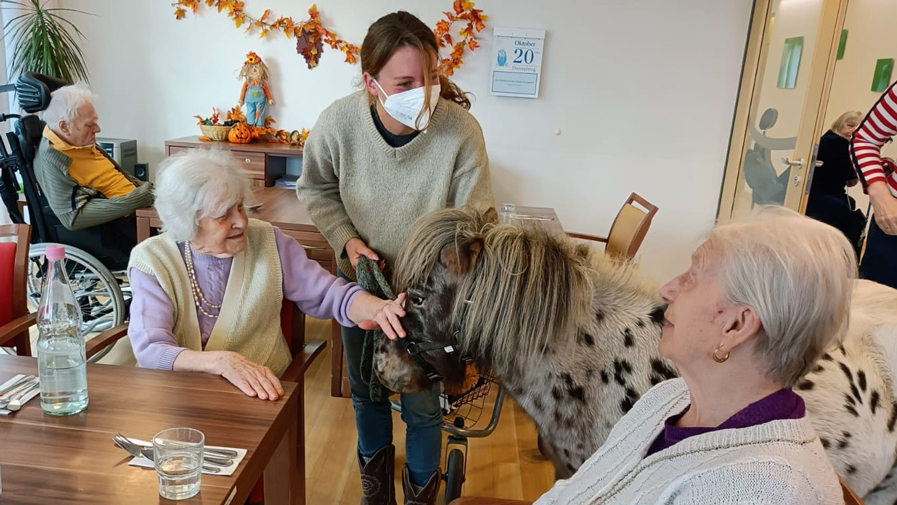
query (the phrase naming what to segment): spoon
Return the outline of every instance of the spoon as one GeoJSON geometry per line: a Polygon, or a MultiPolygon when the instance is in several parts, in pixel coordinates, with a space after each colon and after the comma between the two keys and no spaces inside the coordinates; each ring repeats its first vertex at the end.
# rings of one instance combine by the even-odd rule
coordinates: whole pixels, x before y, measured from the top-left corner
{"type": "Polygon", "coordinates": [[[8,404],[6,408],[13,412],[19,411],[22,406],[21,400],[26,396],[36,389],[39,388],[39,384],[35,383],[24,391],[17,394],[8,404]]]}

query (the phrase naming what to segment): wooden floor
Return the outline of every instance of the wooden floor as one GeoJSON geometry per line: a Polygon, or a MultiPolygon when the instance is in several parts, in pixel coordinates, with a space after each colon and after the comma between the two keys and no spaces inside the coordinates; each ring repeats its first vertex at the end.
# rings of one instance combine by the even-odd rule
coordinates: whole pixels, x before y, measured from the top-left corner
{"type": "MultiPolygon", "coordinates": [[[[334,398],[330,396],[329,346],[327,351],[316,359],[306,376],[306,435],[307,503],[311,505],[325,505],[334,504],[357,505],[361,497],[360,478],[355,454],[357,441],[351,400],[347,398],[334,398]]],[[[552,464],[539,454],[534,423],[516,403],[506,398],[497,429],[490,436],[480,439],[470,439],[465,483],[462,495],[492,497],[534,501],[552,486],[554,472],[552,464]]],[[[396,446],[397,494],[402,504],[400,478],[404,457],[404,426],[398,414],[394,413],[394,442],[396,446]]],[[[307,330],[309,339],[329,339],[331,323],[309,319],[307,330]]],[[[484,426],[492,412],[491,402],[486,403],[479,427],[484,426]]]]}

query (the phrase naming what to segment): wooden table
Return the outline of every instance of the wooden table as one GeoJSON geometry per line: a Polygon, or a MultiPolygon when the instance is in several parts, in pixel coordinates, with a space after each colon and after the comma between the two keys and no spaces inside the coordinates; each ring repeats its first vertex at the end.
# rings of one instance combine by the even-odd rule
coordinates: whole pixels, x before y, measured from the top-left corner
{"type": "Polygon", "coordinates": [[[286,173],[286,159],[302,157],[304,148],[281,143],[259,142],[254,142],[246,144],[237,144],[226,141],[200,141],[198,136],[189,136],[165,141],[166,155],[170,156],[186,150],[198,148],[211,148],[228,150],[248,173],[255,186],[273,186],[276,180],[286,173]]]}
{"type": "MultiPolygon", "coordinates": [[[[272,223],[288,235],[294,238],[304,246],[309,257],[317,262],[334,275],[338,272],[335,256],[327,241],[312,222],[304,206],[299,201],[294,190],[272,187],[255,187],[253,191],[254,202],[247,202],[251,204],[263,203],[259,209],[248,211],[248,217],[272,223]]],[[[333,320],[331,331],[331,396],[343,396],[343,390],[348,391],[348,386],[343,386],[344,364],[340,327],[337,322],[333,320]]],[[[154,230],[158,230],[162,224],[154,208],[149,207],[136,210],[137,237],[140,242],[151,236],[154,230]]]]}
{"type": "MultiPolygon", "coordinates": [[[[297,457],[297,401],[301,385],[284,382],[285,396],[274,403],[248,397],[222,378],[206,374],[152,370],[110,365],[88,364],[89,403],[86,411],[73,416],[55,417],[42,414],[37,396],[12,416],[0,417],[0,476],[2,480],[1,504],[7,505],[71,503],[100,505],[172,503],[159,497],[157,476],[154,470],[128,466],[131,457],[112,443],[111,438],[116,432],[146,440],[165,428],[184,426],[196,428],[205,434],[207,444],[248,449],[248,453],[232,477],[203,474],[200,493],[184,504],[243,504],[259,478],[265,472],[265,504],[304,504],[304,462],[297,457]]],[[[0,383],[18,373],[37,373],[35,358],[0,355],[0,383]]]]}

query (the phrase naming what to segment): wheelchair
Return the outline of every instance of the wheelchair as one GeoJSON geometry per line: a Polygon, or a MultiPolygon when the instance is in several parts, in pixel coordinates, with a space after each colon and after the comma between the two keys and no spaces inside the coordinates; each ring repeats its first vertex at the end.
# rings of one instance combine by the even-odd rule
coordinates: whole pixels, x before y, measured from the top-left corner
{"type": "MultiPolygon", "coordinates": [[[[0,194],[14,223],[24,223],[26,218],[19,211],[17,173],[21,176],[29,220],[33,230],[29,258],[29,273],[27,287],[29,310],[36,313],[40,301],[42,281],[47,269],[46,247],[52,245],[64,245],[66,250],[65,269],[82,312],[82,328],[86,339],[125,322],[131,297],[126,272],[128,253],[110,245],[108,229],[103,226],[74,231],[66,229],[53,212],[35,177],[33,162],[45,124],[36,114],[46,109],[52,92],[69,83],[50,77],[30,72],[22,74],[15,83],[0,86],[0,94],[15,91],[20,108],[28,114],[0,114],[0,123],[16,118],[14,131],[6,134],[7,146],[0,137],[0,194]]],[[[113,343],[91,358],[90,362],[98,361],[112,351],[113,343]]],[[[15,353],[9,349],[0,348],[0,352],[15,353]]]]}

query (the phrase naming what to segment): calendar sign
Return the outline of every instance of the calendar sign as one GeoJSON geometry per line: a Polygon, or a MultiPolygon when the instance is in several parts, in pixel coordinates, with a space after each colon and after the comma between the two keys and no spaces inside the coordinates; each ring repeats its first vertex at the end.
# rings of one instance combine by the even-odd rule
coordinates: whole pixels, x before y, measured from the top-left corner
{"type": "Polygon", "coordinates": [[[491,82],[490,91],[492,95],[531,98],[538,98],[545,30],[494,28],[493,56],[491,71],[491,82]]]}

